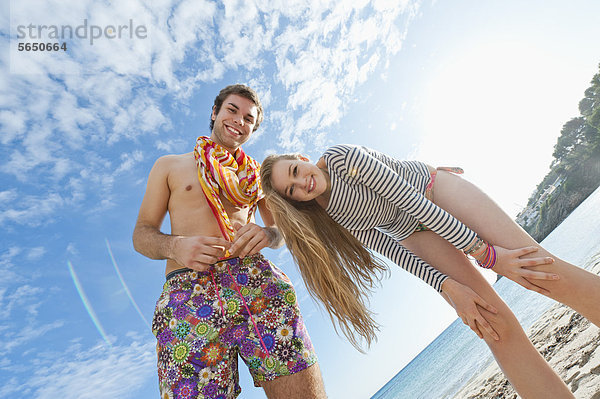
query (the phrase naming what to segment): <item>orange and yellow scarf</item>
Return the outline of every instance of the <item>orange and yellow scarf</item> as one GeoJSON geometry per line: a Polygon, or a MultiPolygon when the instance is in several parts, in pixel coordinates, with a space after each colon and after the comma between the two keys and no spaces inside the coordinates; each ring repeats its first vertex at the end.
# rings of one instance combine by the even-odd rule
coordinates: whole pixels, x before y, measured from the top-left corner
{"type": "Polygon", "coordinates": [[[264,197],[260,182],[260,164],[252,158],[248,156],[239,148],[233,155],[227,150],[207,137],[200,136],[193,151],[197,163],[199,180],[210,207],[218,223],[220,229],[225,239],[233,241],[235,233],[228,216],[224,208],[220,196],[221,192],[232,204],[241,207],[250,207],[247,222],[249,222],[256,208],[258,201],[264,197]]]}

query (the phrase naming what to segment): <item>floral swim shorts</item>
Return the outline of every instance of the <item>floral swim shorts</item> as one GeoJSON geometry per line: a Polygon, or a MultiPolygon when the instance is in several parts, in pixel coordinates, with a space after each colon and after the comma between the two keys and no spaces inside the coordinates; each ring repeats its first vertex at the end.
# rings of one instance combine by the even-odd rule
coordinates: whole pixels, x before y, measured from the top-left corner
{"type": "Polygon", "coordinates": [[[237,397],[241,391],[237,363],[239,354],[248,367],[256,386],[260,386],[259,382],[272,380],[280,376],[290,375],[305,369],[315,363],[317,359],[300,313],[294,288],[286,275],[259,253],[248,257],[228,259],[214,264],[210,271],[200,272],[184,269],[167,279],[157,303],[151,328],[157,339],[158,373],[161,398],[204,398],[227,399],[237,397]]]}

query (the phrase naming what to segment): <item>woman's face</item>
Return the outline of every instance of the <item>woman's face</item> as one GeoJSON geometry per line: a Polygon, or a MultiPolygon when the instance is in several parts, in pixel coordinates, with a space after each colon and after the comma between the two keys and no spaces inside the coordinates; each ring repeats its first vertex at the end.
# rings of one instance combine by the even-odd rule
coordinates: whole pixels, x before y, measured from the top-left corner
{"type": "Polygon", "coordinates": [[[271,182],[274,189],[285,198],[291,199],[297,201],[308,201],[316,198],[327,191],[328,183],[324,173],[315,165],[309,162],[298,160],[278,160],[273,165],[272,169],[271,182]]]}

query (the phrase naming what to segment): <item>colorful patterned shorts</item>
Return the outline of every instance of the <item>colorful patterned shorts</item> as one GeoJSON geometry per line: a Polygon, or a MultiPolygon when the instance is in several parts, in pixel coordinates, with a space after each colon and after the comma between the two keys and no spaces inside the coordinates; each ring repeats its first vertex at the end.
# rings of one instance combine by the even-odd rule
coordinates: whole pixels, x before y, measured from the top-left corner
{"type": "Polygon", "coordinates": [[[216,263],[210,271],[202,272],[187,270],[168,279],[157,302],[152,325],[153,332],[157,338],[158,373],[161,398],[235,398],[240,392],[237,359],[238,353],[247,365],[257,387],[260,381],[266,381],[301,371],[318,361],[301,317],[294,288],[286,275],[259,253],[242,259],[236,258],[216,263]]]}

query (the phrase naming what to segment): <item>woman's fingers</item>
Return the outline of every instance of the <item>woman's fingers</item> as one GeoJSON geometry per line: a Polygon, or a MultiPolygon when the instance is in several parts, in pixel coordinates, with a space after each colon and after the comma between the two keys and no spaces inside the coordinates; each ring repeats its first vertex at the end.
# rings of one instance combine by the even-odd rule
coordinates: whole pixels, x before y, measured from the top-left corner
{"type": "MultiPolygon", "coordinates": [[[[496,332],[491,325],[479,311],[477,308],[477,314],[474,321],[479,324],[478,330],[482,332],[484,331],[495,340],[500,340],[499,336],[496,332]],[[480,330],[483,329],[483,331],[480,330]]],[[[493,306],[487,303],[484,299],[477,295],[475,299],[475,303],[479,306],[491,313],[496,314],[498,313],[497,309],[493,306]]],[[[479,337],[483,338],[482,336],[479,337]]]]}
{"type": "MultiPolygon", "coordinates": [[[[491,325],[479,311],[476,305],[470,312],[470,314],[459,315],[464,324],[468,326],[482,339],[484,338],[484,334],[489,336],[495,340],[499,340],[500,338],[498,334],[491,325]]],[[[496,314],[497,310],[492,306],[488,304],[479,296],[474,296],[473,301],[484,309],[492,313],[496,314]]]]}
{"type": "Polygon", "coordinates": [[[483,338],[482,334],[479,330],[477,326],[474,318],[470,318],[465,315],[466,316],[460,316],[463,323],[467,326],[481,338],[483,338]]]}
{"type": "Polygon", "coordinates": [[[536,252],[540,249],[539,248],[535,246],[527,246],[529,247],[525,247],[513,250],[517,257],[522,257],[522,256],[536,252]]]}
{"type": "Polygon", "coordinates": [[[475,320],[473,320],[470,324],[469,322],[469,327],[477,334],[480,339],[483,339],[483,335],[481,331],[479,329],[475,320]]]}
{"type": "MultiPolygon", "coordinates": [[[[483,329],[483,331],[487,332],[487,334],[495,340],[498,341],[500,338],[496,331],[493,328],[486,319],[482,316],[480,318],[475,320],[475,323],[479,324],[481,326],[480,330],[483,329]]],[[[481,338],[483,338],[482,335],[481,338]]]]}
{"type": "Polygon", "coordinates": [[[548,291],[526,280],[557,280],[561,277],[555,273],[535,270],[535,267],[552,264],[555,260],[551,257],[547,256],[523,259],[523,256],[537,252],[539,248],[535,246],[530,246],[512,250],[508,250],[508,255],[506,255],[506,250],[498,246],[499,251],[503,254],[503,264],[502,269],[505,276],[527,288],[547,295],[548,291]]]}
{"type": "Polygon", "coordinates": [[[520,259],[520,265],[523,266],[527,266],[529,267],[534,266],[538,266],[542,265],[551,264],[555,261],[552,257],[538,257],[534,258],[520,259]]]}
{"type": "Polygon", "coordinates": [[[475,303],[483,308],[488,311],[492,313],[497,314],[498,312],[496,308],[489,304],[482,298],[479,296],[478,295],[475,299],[475,303]]]}
{"type": "Polygon", "coordinates": [[[545,272],[528,269],[521,268],[519,272],[520,276],[526,279],[549,280],[557,280],[560,278],[558,274],[545,272]]]}

